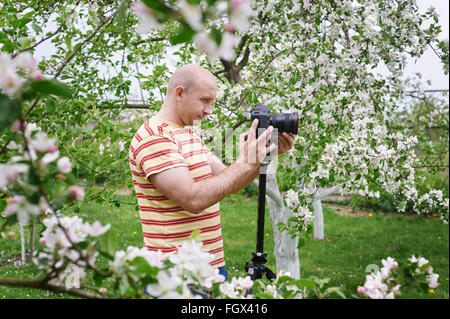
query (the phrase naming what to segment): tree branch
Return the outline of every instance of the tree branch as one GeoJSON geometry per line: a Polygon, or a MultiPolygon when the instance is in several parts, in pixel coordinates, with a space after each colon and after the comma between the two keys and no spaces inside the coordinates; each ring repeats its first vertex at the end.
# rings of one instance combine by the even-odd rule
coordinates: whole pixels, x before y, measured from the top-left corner
{"type": "Polygon", "coordinates": [[[47,36],[42,38],[42,39],[29,47],[26,48],[20,51],[19,51],[13,55],[12,54],[12,58],[14,58],[20,53],[22,53],[30,50],[36,47],[45,41],[51,38],[60,32],[62,29],[66,24],[68,20],[75,11],[79,4],[80,4],[81,0],[75,4],[75,6],[73,10],[68,14],[64,20],[60,25],[54,32],[47,36]]]}
{"type": "Polygon", "coordinates": [[[65,293],[73,296],[91,299],[106,299],[105,297],[95,294],[89,293],[80,289],[74,288],[68,289],[62,286],[60,286],[35,280],[30,280],[15,278],[0,278],[0,286],[18,287],[27,288],[31,288],[49,291],[56,293],[65,293]]]}

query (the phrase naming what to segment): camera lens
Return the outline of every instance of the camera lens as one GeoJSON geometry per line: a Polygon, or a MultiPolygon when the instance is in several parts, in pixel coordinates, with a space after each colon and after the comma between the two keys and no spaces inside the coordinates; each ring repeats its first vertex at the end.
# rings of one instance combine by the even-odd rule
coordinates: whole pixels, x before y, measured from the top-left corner
{"type": "Polygon", "coordinates": [[[288,133],[298,134],[298,113],[294,112],[295,113],[290,113],[274,114],[270,116],[269,123],[275,128],[277,128],[279,133],[285,132],[288,133]]]}

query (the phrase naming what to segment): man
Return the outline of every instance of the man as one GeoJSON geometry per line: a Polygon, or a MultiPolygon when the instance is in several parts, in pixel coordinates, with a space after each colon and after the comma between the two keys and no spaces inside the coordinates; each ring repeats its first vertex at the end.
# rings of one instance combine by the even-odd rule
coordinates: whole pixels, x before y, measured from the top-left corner
{"type": "MultiPolygon", "coordinates": [[[[196,124],[206,116],[211,114],[212,105],[217,93],[217,84],[214,76],[198,65],[190,64],[182,67],[175,71],[168,84],[166,96],[160,111],[141,126],[135,134],[130,146],[129,158],[140,214],[145,246],[150,250],[161,250],[164,259],[177,250],[178,246],[188,239],[193,231],[200,231],[195,240],[201,241],[203,250],[212,254],[214,258],[210,264],[219,268],[220,272],[226,276],[221,228],[219,202],[230,193],[235,193],[252,182],[259,172],[259,167],[266,154],[274,150],[276,145],[266,146],[273,128],[271,126],[256,140],[257,119],[253,122],[250,130],[240,136],[239,157],[234,163],[227,167],[210,151],[196,134],[188,127],[196,124]]],[[[278,154],[283,153],[293,147],[293,134],[284,133],[278,137],[278,154]]]]}

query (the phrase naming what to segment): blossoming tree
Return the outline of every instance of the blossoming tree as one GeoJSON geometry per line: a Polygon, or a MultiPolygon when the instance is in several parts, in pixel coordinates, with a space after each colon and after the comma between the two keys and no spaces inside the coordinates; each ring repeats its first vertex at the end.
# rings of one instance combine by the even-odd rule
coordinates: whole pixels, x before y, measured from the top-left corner
{"type": "MultiPolygon", "coordinates": [[[[235,61],[211,65],[221,79],[219,103],[222,107],[215,112],[204,128],[228,126],[235,128],[246,121],[246,113],[255,103],[266,103],[274,112],[295,111],[299,112],[299,134],[292,155],[292,165],[284,166],[284,177],[290,181],[291,189],[287,194],[285,207],[280,198],[275,178],[267,179],[271,197],[269,205],[273,225],[284,224],[281,229],[295,235],[302,234],[300,244],[304,243],[302,236],[311,231],[312,214],[310,204],[319,204],[325,188],[374,197],[378,196],[377,188],[381,187],[396,197],[400,208],[424,195],[417,192],[414,166],[416,162],[414,148],[418,138],[403,134],[402,129],[393,125],[398,106],[406,92],[401,78],[407,56],[421,56],[429,44],[443,48],[443,57],[448,50],[436,37],[440,31],[436,14],[432,9],[421,15],[415,1],[398,2],[394,1],[252,1],[251,22],[238,32],[241,36],[235,61]],[[386,66],[390,75],[376,74],[375,70],[380,65],[386,66]],[[424,27],[430,19],[431,25],[424,27]]],[[[298,269],[295,240],[283,239],[277,231],[275,250],[279,269],[298,269]],[[283,256],[290,256],[280,265],[283,256]]],[[[443,209],[430,209],[448,221],[448,198],[441,197],[439,204],[443,209]]],[[[448,120],[448,112],[442,116],[448,120]]]]}
{"type": "MultiPolygon", "coordinates": [[[[212,296],[249,296],[248,288],[253,287],[253,296],[295,297],[309,289],[322,298],[324,281],[300,279],[296,240],[289,235],[303,235],[311,230],[312,214],[308,205],[313,202],[319,188],[331,185],[374,197],[374,184],[380,184],[392,193],[411,201],[420,196],[414,187],[414,138],[405,136],[389,125],[397,100],[405,92],[396,78],[401,72],[406,54],[417,56],[434,40],[439,29],[434,23],[425,31],[421,26],[425,20],[436,17],[432,11],[420,17],[414,0],[399,4],[394,1],[316,1],[245,1],[241,0],[223,1],[177,1],[175,7],[163,1],[147,0],[133,4],[129,1],[68,1],[39,6],[30,0],[20,2],[6,1],[0,8],[5,23],[0,34],[0,81],[1,177],[4,221],[1,230],[13,223],[42,222],[45,228],[40,239],[41,248],[33,255],[33,260],[43,271],[33,280],[0,279],[0,284],[63,291],[82,297],[145,296],[144,289],[153,297],[187,297],[208,287],[212,296]],[[276,251],[279,276],[274,284],[260,283],[255,286],[243,277],[221,285],[221,278],[208,264],[208,255],[202,255],[195,243],[187,243],[167,263],[161,264],[158,255],[132,246],[125,251],[115,251],[109,227],[60,214],[66,205],[76,205],[79,200],[111,200],[118,206],[123,204],[110,196],[128,173],[125,148],[134,125],[120,116],[123,107],[138,107],[127,100],[133,80],[149,91],[150,111],[161,106],[156,93],[163,94],[168,69],[162,62],[167,45],[177,45],[180,63],[194,60],[206,64],[218,78],[219,88],[218,105],[208,123],[202,123],[200,133],[207,137],[211,127],[237,128],[245,124],[251,105],[265,102],[275,111],[298,111],[300,116],[300,133],[290,158],[292,163],[286,170],[292,188],[284,204],[273,174],[268,180],[272,224],[281,226],[276,231],[276,251]],[[73,287],[69,271],[73,267],[92,272],[98,287],[73,287]],[[39,63],[28,52],[49,41],[57,52],[39,63]],[[84,177],[89,181],[101,180],[105,186],[99,193],[74,185],[84,177]],[[393,76],[385,78],[372,73],[372,69],[381,63],[386,64],[393,76]],[[96,263],[99,252],[109,259],[107,267],[99,269],[96,263]],[[107,277],[117,282],[112,291],[100,287],[107,277]],[[46,31],[48,20],[58,26],[46,31]],[[87,130],[79,126],[92,122],[93,128],[87,130]],[[101,161],[109,167],[97,168],[94,163],[101,161]],[[194,48],[204,51],[208,56],[196,55],[194,48]],[[282,270],[289,270],[293,278],[283,275],[282,270]],[[194,257],[202,262],[192,263],[194,257]]],[[[435,287],[436,276],[428,281],[435,287]]],[[[340,291],[332,288],[328,293],[340,291]]]]}

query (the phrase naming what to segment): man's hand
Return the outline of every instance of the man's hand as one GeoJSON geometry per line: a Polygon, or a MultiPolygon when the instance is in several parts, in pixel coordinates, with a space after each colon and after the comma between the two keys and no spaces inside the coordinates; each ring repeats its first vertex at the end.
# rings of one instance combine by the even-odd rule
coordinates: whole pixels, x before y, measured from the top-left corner
{"type": "Polygon", "coordinates": [[[283,133],[278,134],[278,155],[285,153],[291,149],[292,149],[295,139],[295,135],[291,133],[281,132],[283,133]]]}
{"type": "Polygon", "coordinates": [[[258,167],[267,155],[275,149],[276,145],[272,144],[267,148],[267,144],[269,141],[274,127],[270,126],[256,139],[256,131],[258,124],[258,119],[255,119],[252,124],[248,132],[241,134],[240,138],[239,147],[239,157],[235,162],[249,164],[258,167]]]}

